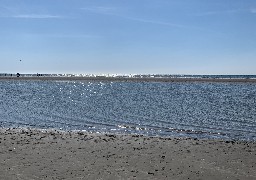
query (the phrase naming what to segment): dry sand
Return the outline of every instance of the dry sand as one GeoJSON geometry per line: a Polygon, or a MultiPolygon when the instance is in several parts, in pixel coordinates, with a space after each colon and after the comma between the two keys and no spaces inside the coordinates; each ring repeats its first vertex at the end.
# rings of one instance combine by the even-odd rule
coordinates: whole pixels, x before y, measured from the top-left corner
{"type": "Polygon", "coordinates": [[[26,180],[29,179],[183,179],[239,179],[243,180],[252,179],[256,179],[256,142],[240,142],[217,140],[204,140],[184,138],[165,138],[129,135],[91,134],[87,132],[63,132],[51,130],[46,131],[33,129],[0,129],[0,179],[9,180],[22,179],[26,180]]]}
{"type": "Polygon", "coordinates": [[[132,78],[126,77],[128,78],[120,77],[52,77],[48,76],[32,77],[10,77],[0,76],[0,80],[41,80],[43,81],[47,80],[47,81],[51,80],[66,81],[75,81],[73,80],[80,81],[112,81],[131,82],[222,82],[251,83],[256,83],[256,79],[224,79],[196,78],[149,78],[151,77],[145,78],[132,78]]]}

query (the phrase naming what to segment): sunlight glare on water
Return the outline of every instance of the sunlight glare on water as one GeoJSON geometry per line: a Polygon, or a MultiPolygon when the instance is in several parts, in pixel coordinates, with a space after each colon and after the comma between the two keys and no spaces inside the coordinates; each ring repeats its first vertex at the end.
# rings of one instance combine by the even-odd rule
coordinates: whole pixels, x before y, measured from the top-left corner
{"type": "Polygon", "coordinates": [[[256,85],[247,83],[184,83],[122,82],[50,81],[1,81],[0,102],[0,125],[3,127],[23,127],[54,128],[66,130],[83,130],[104,132],[129,133],[133,133],[162,136],[182,136],[214,138],[224,138],[250,140],[256,140],[256,85]]]}

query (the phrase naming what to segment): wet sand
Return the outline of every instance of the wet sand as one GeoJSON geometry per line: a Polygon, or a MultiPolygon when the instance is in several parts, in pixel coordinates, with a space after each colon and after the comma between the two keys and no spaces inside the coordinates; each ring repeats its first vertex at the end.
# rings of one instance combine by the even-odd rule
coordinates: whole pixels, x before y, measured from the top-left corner
{"type": "Polygon", "coordinates": [[[0,179],[10,180],[17,179],[122,179],[207,179],[239,179],[243,180],[252,179],[256,179],[256,142],[247,142],[215,140],[204,140],[185,138],[165,138],[130,135],[92,134],[87,132],[64,132],[52,130],[24,129],[0,129],[0,179]]]}
{"type": "Polygon", "coordinates": [[[256,83],[256,79],[223,79],[195,78],[153,78],[147,77],[149,78],[143,78],[115,77],[51,77],[47,76],[31,77],[14,77],[0,76],[0,80],[37,80],[48,81],[52,80],[63,81],[111,81],[116,82],[114,81],[121,82],[231,82],[250,83],[256,83]]]}

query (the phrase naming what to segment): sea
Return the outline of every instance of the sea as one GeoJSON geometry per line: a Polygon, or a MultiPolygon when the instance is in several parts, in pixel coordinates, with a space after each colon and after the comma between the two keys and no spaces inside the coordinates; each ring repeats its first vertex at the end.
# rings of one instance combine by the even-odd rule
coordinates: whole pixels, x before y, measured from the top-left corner
{"type": "MultiPolygon", "coordinates": [[[[25,128],[56,129],[66,131],[85,131],[97,133],[137,134],[149,136],[170,137],[180,137],[237,140],[248,141],[256,141],[256,83],[214,82],[153,82],[83,81],[57,81],[51,80],[47,81],[29,80],[0,80],[0,127],[5,128],[25,128]]],[[[152,77],[159,78],[163,77],[202,78],[229,78],[254,79],[256,76],[252,75],[216,75],[212,76],[208,75],[134,75],[131,77],[152,77]]],[[[76,75],[69,75],[49,74],[46,76],[78,76],[76,75]]],[[[0,76],[9,76],[11,75],[2,73],[0,76]]],[[[39,76],[37,74],[25,76],[39,76]]]]}

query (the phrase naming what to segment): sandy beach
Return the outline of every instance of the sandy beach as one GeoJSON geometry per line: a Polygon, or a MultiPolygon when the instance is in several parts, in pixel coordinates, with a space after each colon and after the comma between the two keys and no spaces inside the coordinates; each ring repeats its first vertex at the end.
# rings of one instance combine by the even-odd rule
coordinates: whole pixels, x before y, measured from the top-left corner
{"type": "Polygon", "coordinates": [[[217,140],[211,140],[183,138],[168,138],[152,137],[132,135],[93,134],[86,132],[64,132],[53,130],[21,129],[0,129],[0,179],[10,180],[17,179],[122,179],[239,179],[243,180],[250,179],[256,179],[256,142],[241,142],[217,140]]]}
{"type": "Polygon", "coordinates": [[[6,76],[0,76],[0,80],[35,80],[48,81],[52,80],[57,81],[104,81],[123,82],[227,82],[246,83],[256,83],[256,79],[234,79],[236,78],[228,79],[221,79],[215,78],[217,79],[211,78],[153,78],[149,77],[143,78],[145,77],[140,78],[120,77],[74,77],[76,76],[70,77],[66,77],[62,76],[56,77],[46,76],[42,76],[36,77],[38,76],[30,77],[18,77],[12,76],[14,77],[6,76]]]}

